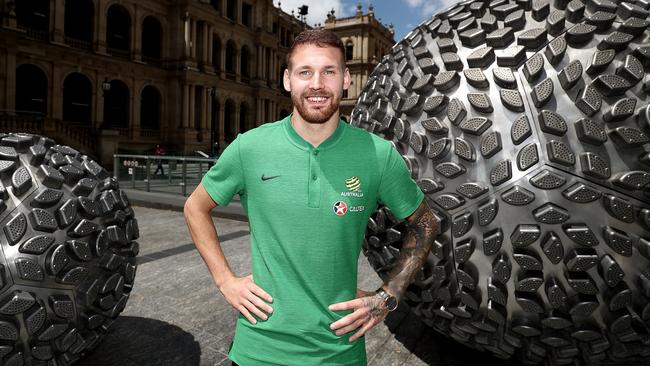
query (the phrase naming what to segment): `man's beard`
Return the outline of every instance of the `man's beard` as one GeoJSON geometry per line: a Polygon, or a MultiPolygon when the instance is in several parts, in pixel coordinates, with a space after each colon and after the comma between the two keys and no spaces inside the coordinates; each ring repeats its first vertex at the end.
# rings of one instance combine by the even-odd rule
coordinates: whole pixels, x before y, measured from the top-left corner
{"type": "Polygon", "coordinates": [[[292,92],[291,97],[293,104],[297,110],[298,113],[306,122],[316,124],[322,124],[326,122],[338,111],[340,102],[340,96],[326,93],[305,93],[302,95],[297,95],[292,92]],[[323,107],[317,110],[308,109],[305,103],[305,99],[309,97],[315,97],[317,96],[328,97],[330,102],[329,105],[323,107]]]}

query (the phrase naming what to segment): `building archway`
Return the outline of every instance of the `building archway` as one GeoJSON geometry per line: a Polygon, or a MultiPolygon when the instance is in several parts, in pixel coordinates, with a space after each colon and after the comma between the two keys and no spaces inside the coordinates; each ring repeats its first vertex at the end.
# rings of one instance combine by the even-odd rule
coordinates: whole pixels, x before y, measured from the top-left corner
{"type": "Polygon", "coordinates": [[[35,113],[43,115],[47,114],[47,96],[48,82],[47,77],[43,71],[37,66],[30,64],[24,64],[16,67],[16,94],[15,109],[16,113],[34,114],[35,113]]]}
{"type": "Polygon", "coordinates": [[[224,141],[228,144],[234,140],[237,134],[236,127],[237,127],[235,119],[235,103],[231,99],[227,99],[225,103],[224,110],[224,141]]]}
{"type": "Polygon", "coordinates": [[[93,30],[94,8],[92,0],[65,0],[65,12],[64,31],[65,37],[79,41],[88,42],[87,46],[91,46],[93,39],[93,30]]]}
{"type": "Polygon", "coordinates": [[[20,28],[28,29],[46,33],[49,32],[50,4],[50,0],[34,0],[30,1],[19,1],[15,2],[15,11],[17,19],[17,23],[20,28]]]}
{"type": "Polygon", "coordinates": [[[108,48],[113,51],[117,50],[121,53],[128,53],[130,50],[130,41],[131,19],[129,13],[122,5],[114,4],[108,9],[107,16],[106,43],[108,48]]]}
{"type": "Polygon", "coordinates": [[[153,16],[148,16],[143,20],[142,37],[142,53],[143,57],[154,60],[160,60],[162,55],[162,28],[158,19],[153,16]]]}
{"type": "Polygon", "coordinates": [[[111,81],[110,82],[110,89],[104,92],[104,99],[103,128],[129,128],[129,91],[127,85],[121,81],[116,79],[111,81]]]}
{"type": "Polygon", "coordinates": [[[239,128],[238,132],[243,133],[248,130],[250,118],[249,119],[250,110],[247,103],[243,101],[240,105],[239,122],[239,128]]]}
{"type": "Polygon", "coordinates": [[[161,104],[161,97],[160,93],[156,87],[148,85],[141,91],[140,118],[140,127],[143,129],[160,130],[161,104]]]}
{"type": "Polygon", "coordinates": [[[78,123],[82,123],[91,126],[92,96],[93,95],[91,82],[85,75],[77,72],[73,72],[66,77],[63,84],[63,120],[67,122],[78,123]]]}

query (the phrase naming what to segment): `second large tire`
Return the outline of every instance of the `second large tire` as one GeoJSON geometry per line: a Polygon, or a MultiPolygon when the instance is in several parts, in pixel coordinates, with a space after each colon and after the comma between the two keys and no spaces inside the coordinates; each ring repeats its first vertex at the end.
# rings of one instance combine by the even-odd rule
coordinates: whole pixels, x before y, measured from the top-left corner
{"type": "MultiPolygon", "coordinates": [[[[402,39],[373,71],[351,117],[351,122],[394,142],[431,205],[448,214],[448,226],[436,242],[428,262],[406,294],[406,300],[426,324],[460,342],[503,358],[516,357],[523,362],[556,364],[616,362],[650,356],[650,117],[646,71],[650,65],[649,2],[615,3],[608,0],[566,1],[495,0],[490,2],[466,1],[433,16],[402,39]]],[[[383,279],[398,257],[405,225],[395,220],[385,207],[371,216],[363,251],[383,279]]]]}

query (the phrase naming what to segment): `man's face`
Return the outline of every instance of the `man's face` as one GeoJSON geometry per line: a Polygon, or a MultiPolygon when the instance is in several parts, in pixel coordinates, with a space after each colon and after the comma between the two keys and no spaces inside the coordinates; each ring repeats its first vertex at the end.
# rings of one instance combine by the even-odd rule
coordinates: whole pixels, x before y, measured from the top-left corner
{"type": "Polygon", "coordinates": [[[308,123],[322,124],[328,121],[338,110],[343,90],[348,88],[350,84],[350,77],[349,72],[342,62],[342,56],[339,49],[332,47],[319,47],[315,45],[301,45],[294,49],[291,59],[290,69],[285,70],[283,81],[285,89],[290,91],[293,104],[298,114],[308,123]]]}

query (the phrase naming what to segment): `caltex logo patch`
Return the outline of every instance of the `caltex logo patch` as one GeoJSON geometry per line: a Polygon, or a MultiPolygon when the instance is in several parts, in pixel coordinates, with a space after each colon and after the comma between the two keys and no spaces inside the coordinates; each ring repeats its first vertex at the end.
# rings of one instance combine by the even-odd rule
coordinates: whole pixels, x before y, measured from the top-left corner
{"type": "Polygon", "coordinates": [[[336,215],[341,216],[346,214],[348,210],[347,204],[345,202],[341,201],[337,201],[333,206],[333,210],[336,215]]]}

